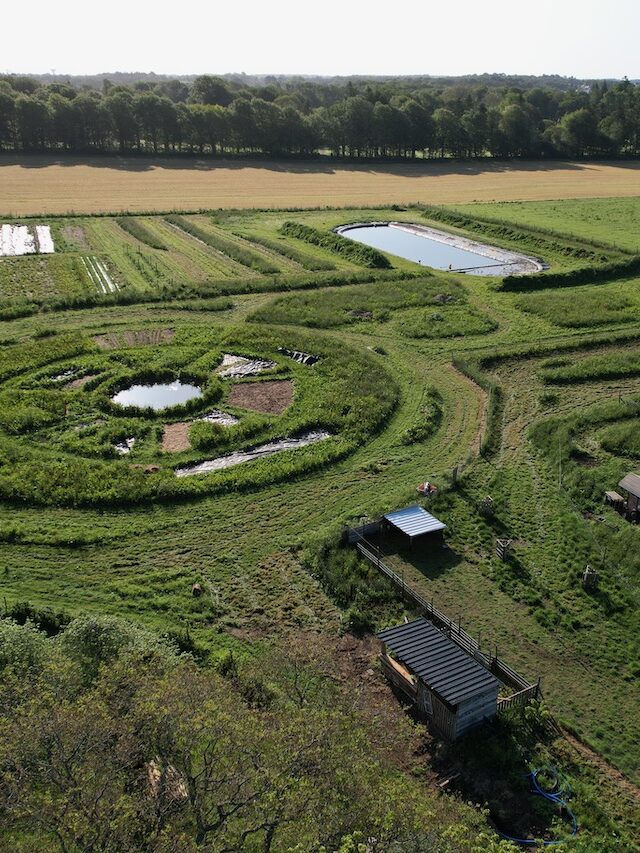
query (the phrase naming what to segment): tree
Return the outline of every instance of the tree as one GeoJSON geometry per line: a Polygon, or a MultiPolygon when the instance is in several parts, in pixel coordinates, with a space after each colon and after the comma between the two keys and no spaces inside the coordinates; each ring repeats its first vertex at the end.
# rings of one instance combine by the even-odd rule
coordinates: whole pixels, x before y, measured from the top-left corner
{"type": "Polygon", "coordinates": [[[564,115],[560,122],[562,138],[567,148],[572,155],[580,157],[599,149],[601,141],[596,118],[592,112],[584,107],[564,115]]]}
{"type": "Polygon", "coordinates": [[[225,107],[230,105],[232,101],[232,96],[229,90],[223,81],[218,78],[206,75],[196,77],[191,87],[188,100],[192,103],[197,103],[209,105],[219,105],[225,107]]]}
{"type": "Polygon", "coordinates": [[[15,102],[15,108],[17,135],[20,139],[23,149],[30,150],[37,148],[44,149],[50,129],[51,117],[48,105],[35,97],[27,95],[19,95],[15,102]]]}
{"type": "Polygon", "coordinates": [[[133,95],[129,91],[114,87],[104,101],[112,121],[120,152],[125,153],[139,139],[138,126],[135,115],[133,95]]]}
{"type": "Polygon", "coordinates": [[[460,131],[460,124],[456,116],[451,110],[444,108],[439,108],[434,112],[433,116],[435,131],[435,137],[436,143],[440,150],[440,156],[444,158],[445,153],[454,154],[458,154],[461,146],[460,131]]]}
{"type": "Polygon", "coordinates": [[[0,148],[10,148],[14,146],[16,141],[16,108],[15,104],[16,96],[15,92],[7,82],[0,81],[0,148]]]}

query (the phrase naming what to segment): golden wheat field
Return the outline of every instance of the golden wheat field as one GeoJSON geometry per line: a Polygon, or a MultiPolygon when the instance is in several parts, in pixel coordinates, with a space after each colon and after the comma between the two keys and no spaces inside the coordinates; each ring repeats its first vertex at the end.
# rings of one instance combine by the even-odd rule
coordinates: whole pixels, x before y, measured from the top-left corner
{"type": "Polygon", "coordinates": [[[0,214],[76,213],[213,208],[349,206],[415,202],[438,203],[629,196],[640,195],[640,163],[542,162],[499,163],[493,162],[402,164],[333,164],[328,161],[287,163],[244,161],[211,161],[108,157],[59,159],[48,156],[15,156],[0,158],[0,214]]]}

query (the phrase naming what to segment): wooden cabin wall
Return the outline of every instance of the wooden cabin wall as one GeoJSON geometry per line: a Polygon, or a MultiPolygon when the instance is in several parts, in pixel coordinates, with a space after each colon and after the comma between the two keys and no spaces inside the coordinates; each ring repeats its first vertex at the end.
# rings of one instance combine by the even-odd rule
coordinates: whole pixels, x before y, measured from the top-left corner
{"type": "Polygon", "coordinates": [[[457,707],[457,712],[455,716],[455,737],[459,737],[467,731],[483,722],[486,719],[491,719],[495,717],[497,713],[497,688],[480,694],[460,703],[457,707]]]}

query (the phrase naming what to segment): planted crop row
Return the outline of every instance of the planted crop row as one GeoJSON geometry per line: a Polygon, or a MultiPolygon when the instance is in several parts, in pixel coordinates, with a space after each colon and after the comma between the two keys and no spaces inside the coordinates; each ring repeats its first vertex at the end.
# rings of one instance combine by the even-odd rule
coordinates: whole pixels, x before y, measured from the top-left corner
{"type": "Polygon", "coordinates": [[[160,282],[156,291],[145,291],[129,288],[108,293],[86,292],[77,295],[61,296],[41,301],[14,299],[0,301],[0,320],[12,319],[29,316],[42,311],[62,311],[72,309],[89,308],[101,305],[129,305],[188,299],[208,299],[217,297],[253,293],[263,293],[318,289],[378,281],[398,281],[414,279],[418,274],[403,270],[372,270],[367,272],[354,270],[306,276],[279,275],[268,279],[222,280],[213,280],[200,283],[173,280],[160,282]]]}
{"type": "Polygon", "coordinates": [[[231,258],[244,266],[266,275],[277,274],[280,270],[265,259],[254,253],[219,235],[205,230],[184,217],[176,215],[165,216],[166,221],[200,241],[231,258]]]}
{"type": "Polygon", "coordinates": [[[120,216],[115,219],[118,225],[127,233],[143,243],[155,249],[167,251],[167,245],[154,234],[137,218],[120,216]]]}
{"type": "Polygon", "coordinates": [[[385,255],[375,249],[353,241],[332,232],[324,232],[307,225],[287,220],[279,229],[282,234],[322,247],[338,254],[348,260],[361,266],[383,269],[391,267],[391,263],[385,255]]]}
{"type": "Polygon", "coordinates": [[[306,270],[312,271],[335,270],[335,265],[329,261],[316,257],[311,254],[302,251],[284,242],[280,242],[252,233],[245,235],[238,233],[237,236],[249,238],[253,243],[261,245],[270,250],[286,257],[301,265],[306,270]]]}

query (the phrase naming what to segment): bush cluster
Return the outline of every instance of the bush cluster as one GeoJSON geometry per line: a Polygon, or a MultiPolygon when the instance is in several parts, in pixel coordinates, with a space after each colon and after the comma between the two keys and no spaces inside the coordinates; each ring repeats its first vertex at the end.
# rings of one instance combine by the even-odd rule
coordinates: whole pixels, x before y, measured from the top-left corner
{"type": "Polygon", "coordinates": [[[384,254],[373,248],[346,238],[333,232],[324,232],[307,225],[287,220],[279,229],[282,234],[322,247],[340,255],[346,259],[361,266],[382,269],[391,268],[391,263],[384,254]]]}

